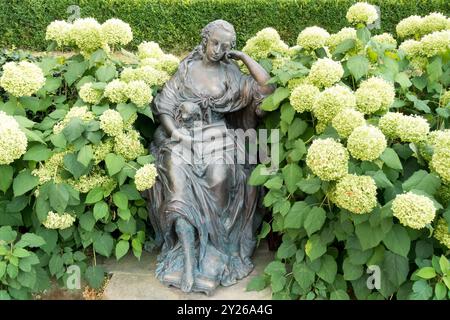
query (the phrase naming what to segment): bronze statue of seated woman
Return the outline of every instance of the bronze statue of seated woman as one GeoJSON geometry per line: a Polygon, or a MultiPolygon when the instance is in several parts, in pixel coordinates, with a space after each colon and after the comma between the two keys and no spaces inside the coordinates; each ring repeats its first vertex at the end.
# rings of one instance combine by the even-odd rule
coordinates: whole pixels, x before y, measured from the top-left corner
{"type": "Polygon", "coordinates": [[[157,184],[147,192],[150,219],[156,232],[156,240],[162,247],[158,260],[156,275],[163,283],[177,287],[186,292],[192,291],[210,293],[219,285],[228,286],[247,276],[254,269],[250,258],[256,245],[255,232],[261,217],[257,213],[258,189],[246,184],[253,166],[236,162],[236,149],[244,147],[234,140],[233,129],[255,128],[260,102],[275,89],[266,84],[270,76],[260,65],[244,53],[234,50],[236,38],[234,27],[226,21],[218,20],[208,24],[202,31],[202,42],[181,62],[177,72],[165,85],[155,99],[153,111],[161,123],[155,134],[150,151],[155,155],[158,174],[157,184]],[[208,158],[201,153],[199,158],[186,156],[176,151],[181,144],[193,152],[186,155],[196,154],[195,146],[210,150],[208,158]],[[235,60],[241,60],[249,71],[249,75],[242,73],[235,60]],[[202,132],[199,139],[192,133],[196,130],[202,132]],[[225,144],[227,152],[223,152],[225,144]]]}

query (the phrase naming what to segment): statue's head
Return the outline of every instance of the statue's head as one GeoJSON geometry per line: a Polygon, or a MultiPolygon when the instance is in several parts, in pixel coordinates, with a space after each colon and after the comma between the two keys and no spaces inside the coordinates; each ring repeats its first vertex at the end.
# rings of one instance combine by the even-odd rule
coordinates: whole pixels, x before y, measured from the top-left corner
{"type": "Polygon", "coordinates": [[[195,124],[195,121],[201,121],[202,119],[202,113],[201,109],[199,105],[195,103],[187,101],[185,101],[179,105],[178,112],[177,116],[176,117],[178,122],[187,128],[193,128],[195,124]]]}
{"type": "Polygon", "coordinates": [[[236,34],[233,25],[226,21],[222,20],[216,20],[211,22],[204,27],[201,32],[202,40],[201,46],[203,53],[208,60],[215,62],[220,61],[225,53],[230,50],[234,49],[236,42],[236,34]]]}
{"type": "Polygon", "coordinates": [[[192,102],[186,101],[180,104],[180,110],[182,118],[184,121],[193,119],[194,120],[200,120],[201,118],[201,110],[198,104],[192,102]]]}

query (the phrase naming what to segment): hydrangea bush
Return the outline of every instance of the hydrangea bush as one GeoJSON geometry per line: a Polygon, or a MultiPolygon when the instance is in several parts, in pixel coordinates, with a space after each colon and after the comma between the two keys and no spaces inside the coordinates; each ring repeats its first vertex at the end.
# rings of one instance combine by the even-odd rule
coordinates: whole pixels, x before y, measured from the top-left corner
{"type": "Polygon", "coordinates": [[[118,19],[111,19],[102,24],[91,18],[84,18],[73,22],[55,21],[48,26],[46,38],[53,41],[53,45],[75,52],[70,58],[47,56],[31,62],[24,56],[2,60],[0,75],[0,205],[0,299],[21,299],[30,297],[30,293],[42,291],[49,287],[51,277],[59,279],[61,285],[66,285],[68,266],[79,265],[82,277],[93,287],[100,287],[104,279],[104,269],[97,265],[98,256],[122,258],[129,251],[139,258],[145,245],[152,245],[146,222],[148,218],[146,204],[140,192],[152,187],[156,177],[156,169],[147,149],[154,126],[150,103],[158,90],[176,69],[179,62],[176,57],[164,53],[155,42],[146,42],[140,45],[136,54],[128,53],[127,64],[112,54],[133,39],[130,25],[118,19]]]}
{"type": "Polygon", "coordinates": [[[371,26],[379,17],[375,7],[361,1],[347,11],[349,26],[332,35],[319,26],[310,26],[300,33],[296,45],[288,49],[275,42],[283,42],[272,29],[270,36],[260,33],[248,41],[244,51],[260,61],[272,75],[270,82],[277,85],[277,90],[263,101],[261,108],[267,112],[263,126],[280,131],[279,171],[272,175],[262,175],[269,164],[260,164],[253,172],[249,183],[263,186],[267,189],[263,204],[273,212],[269,221],[264,223],[258,239],[264,238],[271,232],[278,233],[282,239],[274,261],[267,266],[263,275],[253,278],[248,289],[257,290],[270,286],[275,299],[450,299],[449,227],[450,223],[450,133],[449,129],[450,106],[449,102],[450,66],[450,19],[443,14],[433,13],[423,17],[409,17],[399,22],[396,35],[387,34],[373,35],[371,26]],[[380,287],[371,289],[367,285],[369,266],[378,266],[380,271],[380,287]]]}

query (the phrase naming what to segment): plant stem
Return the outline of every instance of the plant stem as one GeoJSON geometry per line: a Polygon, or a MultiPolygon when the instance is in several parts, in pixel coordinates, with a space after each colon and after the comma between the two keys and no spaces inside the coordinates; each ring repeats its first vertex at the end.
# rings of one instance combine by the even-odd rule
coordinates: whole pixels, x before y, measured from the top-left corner
{"type": "Polygon", "coordinates": [[[322,207],[325,202],[328,198],[328,196],[325,196],[321,203],[319,207],[322,207]]]}
{"type": "Polygon", "coordinates": [[[93,250],[93,254],[94,262],[94,266],[96,266],[97,265],[96,260],[96,255],[94,247],[93,250]]]}

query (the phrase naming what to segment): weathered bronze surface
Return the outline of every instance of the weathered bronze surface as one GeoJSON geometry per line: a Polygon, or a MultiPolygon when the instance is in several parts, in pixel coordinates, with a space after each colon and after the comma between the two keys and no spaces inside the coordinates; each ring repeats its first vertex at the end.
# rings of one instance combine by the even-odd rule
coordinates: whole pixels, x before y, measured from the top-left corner
{"type": "Polygon", "coordinates": [[[228,286],[247,276],[254,269],[250,258],[255,247],[255,231],[261,221],[261,214],[257,211],[258,189],[246,183],[254,165],[236,162],[236,150],[245,149],[245,145],[233,139],[233,129],[245,129],[255,128],[260,111],[258,107],[264,97],[273,92],[273,87],[266,84],[270,77],[262,67],[245,53],[234,50],[236,36],[234,27],[226,21],[216,19],[202,29],[202,42],[180,64],[178,71],[165,85],[155,99],[153,111],[161,123],[155,134],[151,149],[156,159],[158,178],[155,186],[146,192],[151,221],[156,231],[156,240],[162,247],[158,260],[156,275],[163,283],[177,287],[186,292],[194,291],[209,294],[219,285],[228,286]],[[235,60],[241,60],[251,75],[242,73],[235,60]],[[209,152],[208,158],[198,151],[198,147],[209,152]]]}

